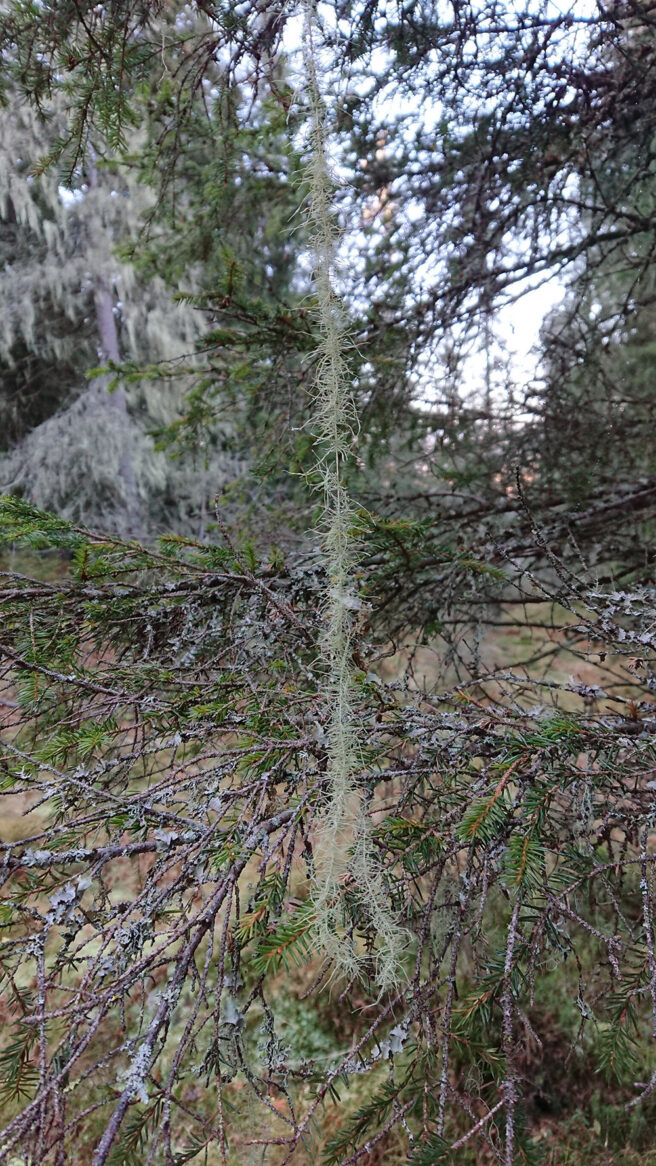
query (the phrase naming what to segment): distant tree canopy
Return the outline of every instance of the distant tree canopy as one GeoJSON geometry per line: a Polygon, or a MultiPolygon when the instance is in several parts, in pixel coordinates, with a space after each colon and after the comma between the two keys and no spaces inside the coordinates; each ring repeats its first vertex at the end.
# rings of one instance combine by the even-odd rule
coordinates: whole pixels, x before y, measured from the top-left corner
{"type": "MultiPolygon", "coordinates": [[[[57,126],[65,125],[60,101],[52,104],[45,121],[21,101],[2,112],[3,292],[2,382],[0,397],[3,421],[1,479],[4,488],[25,494],[36,503],[81,520],[136,531],[193,521],[199,522],[199,499],[189,499],[189,475],[155,451],[147,430],[170,422],[179,412],[182,394],[171,379],[161,378],[156,395],[145,378],[127,393],[123,383],[107,394],[107,381],[96,374],[90,387],[86,376],[99,367],[131,360],[157,367],[174,357],[193,362],[194,346],[202,330],[202,320],[188,308],[175,305],[162,280],[138,280],[133,268],[116,257],[116,248],[135,234],[152,199],[145,187],[138,187],[125,167],[92,151],[75,173],[73,190],[61,187],[54,169],[37,178],[33,173],[57,126]],[[121,467],[129,461],[135,489],[131,515],[126,522],[125,482],[121,482],[121,467]]],[[[223,477],[231,476],[226,452],[223,477]]],[[[223,474],[214,458],[214,474],[223,474]]]]}

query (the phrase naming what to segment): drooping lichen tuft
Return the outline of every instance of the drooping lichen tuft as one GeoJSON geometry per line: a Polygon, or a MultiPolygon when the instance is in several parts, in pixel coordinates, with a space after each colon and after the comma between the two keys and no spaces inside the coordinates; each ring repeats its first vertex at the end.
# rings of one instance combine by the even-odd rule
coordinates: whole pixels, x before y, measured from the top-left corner
{"type": "Polygon", "coordinates": [[[344,315],[336,289],[335,276],[339,235],[332,199],[333,185],[327,155],[324,102],[321,94],[313,32],[316,16],[313,0],[306,0],[303,53],[310,112],[311,158],[308,168],[310,227],[320,343],[317,355],[313,422],[318,445],[323,501],[323,544],[328,585],[320,647],[325,664],[326,690],[331,712],[328,730],[329,802],[319,828],[316,849],[316,896],[318,940],[339,969],[351,977],[362,971],[362,955],[342,935],[343,896],[347,888],[368,918],[379,940],[376,975],[381,990],[392,986],[401,979],[400,960],[406,937],[390,915],[387,897],[372,849],[371,826],[356,779],[361,766],[357,732],[354,651],[354,615],[359,607],[354,570],[356,558],[355,514],[344,479],[345,462],[352,452],[358,417],[349,385],[348,369],[344,356],[347,343],[344,315]]]}

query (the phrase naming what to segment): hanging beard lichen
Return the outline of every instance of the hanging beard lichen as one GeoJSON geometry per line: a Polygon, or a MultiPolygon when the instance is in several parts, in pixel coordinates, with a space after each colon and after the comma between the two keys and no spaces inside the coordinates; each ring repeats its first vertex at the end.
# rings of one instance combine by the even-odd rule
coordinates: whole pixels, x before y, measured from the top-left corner
{"type": "Polygon", "coordinates": [[[392,920],[382,878],[373,853],[370,822],[356,776],[361,769],[355,711],[357,697],[353,663],[354,616],[360,606],[354,579],[356,518],[343,477],[345,462],[351,452],[357,427],[357,414],[348,383],[348,371],[343,354],[347,343],[342,308],[333,286],[339,236],[332,204],[332,184],[327,157],[324,107],[319,85],[313,35],[315,12],[312,0],[306,4],[303,42],[306,82],[310,105],[311,159],[308,169],[310,229],[320,343],[317,354],[313,423],[318,446],[322,496],[323,542],[328,587],[320,647],[325,667],[325,691],[331,711],[328,729],[328,804],[319,826],[315,849],[317,929],[319,942],[341,971],[352,977],[362,972],[363,957],[343,935],[343,894],[352,896],[378,938],[376,979],[382,991],[402,979],[400,958],[408,937],[392,920]]]}

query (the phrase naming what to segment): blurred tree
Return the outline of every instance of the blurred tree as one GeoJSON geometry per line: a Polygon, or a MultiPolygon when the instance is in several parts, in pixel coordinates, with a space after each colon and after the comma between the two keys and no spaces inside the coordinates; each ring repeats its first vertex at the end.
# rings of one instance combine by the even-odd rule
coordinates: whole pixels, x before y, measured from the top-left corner
{"type": "MultiPolygon", "coordinates": [[[[147,192],[130,181],[129,171],[92,154],[76,173],[74,188],[64,189],[51,170],[35,178],[33,172],[62,113],[53,107],[46,121],[17,101],[2,114],[3,167],[2,272],[3,317],[1,398],[4,451],[1,474],[5,487],[79,521],[94,522],[125,533],[199,520],[201,492],[208,489],[201,470],[198,485],[190,488],[194,467],[182,467],[156,451],[147,431],[173,419],[179,408],[181,392],[173,380],[161,381],[155,393],[144,383],[135,387],[120,383],[108,393],[108,377],[95,377],[87,388],[84,379],[91,368],[131,359],[154,364],[182,356],[193,362],[194,345],[202,329],[202,319],[188,307],[175,304],[161,280],[139,281],[130,265],[115,258],[116,246],[136,232],[151,200],[147,192]]],[[[215,491],[230,472],[230,458],[225,455],[223,467],[213,464],[215,491]]]]}

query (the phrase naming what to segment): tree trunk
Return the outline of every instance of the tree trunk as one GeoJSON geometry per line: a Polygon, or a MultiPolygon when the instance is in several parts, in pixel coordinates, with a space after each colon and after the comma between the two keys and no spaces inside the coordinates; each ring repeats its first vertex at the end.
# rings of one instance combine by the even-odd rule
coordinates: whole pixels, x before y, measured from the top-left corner
{"type": "MultiPolygon", "coordinates": [[[[130,428],[130,422],[125,395],[120,386],[110,393],[107,388],[109,378],[102,377],[93,382],[91,389],[100,407],[113,409],[119,417],[122,442],[122,452],[119,471],[125,498],[124,534],[138,534],[141,523],[140,509],[136,480],[130,428]]],[[[114,311],[112,286],[103,273],[97,272],[93,274],[95,308],[99,340],[99,356],[101,361],[120,364],[121,357],[114,311]]],[[[98,177],[92,152],[87,167],[87,172],[90,190],[98,186],[98,177]]]]}

